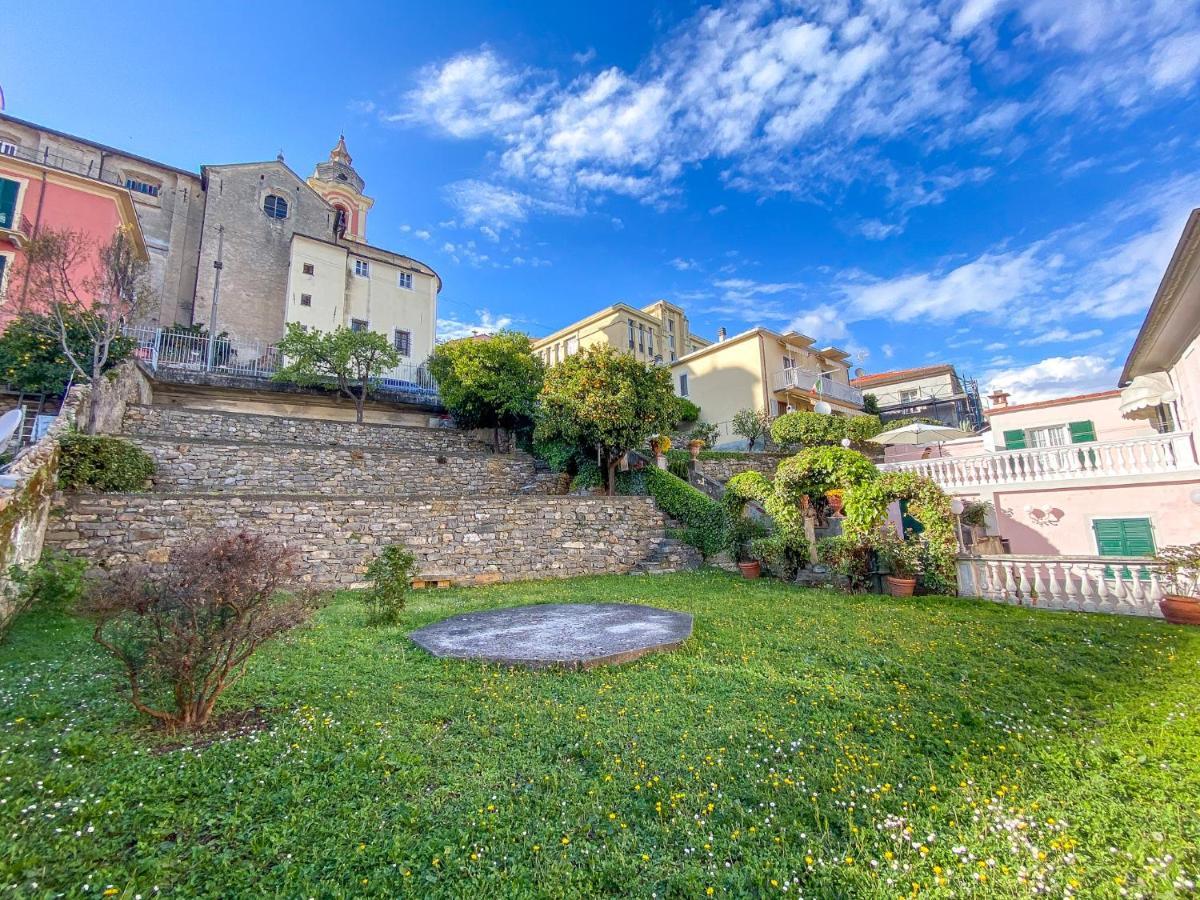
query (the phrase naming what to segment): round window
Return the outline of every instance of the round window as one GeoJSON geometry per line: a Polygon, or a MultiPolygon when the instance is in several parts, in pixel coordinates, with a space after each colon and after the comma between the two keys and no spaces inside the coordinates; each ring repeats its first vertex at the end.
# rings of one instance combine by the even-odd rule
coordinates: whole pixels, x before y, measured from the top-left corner
{"type": "Polygon", "coordinates": [[[277,195],[271,194],[266,197],[264,203],[264,211],[268,217],[278,219],[283,219],[287,217],[288,211],[288,203],[286,199],[277,195]]]}

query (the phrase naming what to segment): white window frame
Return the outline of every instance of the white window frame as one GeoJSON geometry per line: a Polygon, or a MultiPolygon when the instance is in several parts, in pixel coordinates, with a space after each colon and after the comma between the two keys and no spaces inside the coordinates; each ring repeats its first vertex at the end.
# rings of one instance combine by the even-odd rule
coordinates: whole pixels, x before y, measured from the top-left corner
{"type": "Polygon", "coordinates": [[[5,140],[0,140],[0,155],[15,157],[18,155],[19,145],[5,140]]]}
{"type": "Polygon", "coordinates": [[[369,261],[355,257],[354,262],[354,273],[356,277],[369,278],[370,276],[370,265],[369,261]]]}
{"type": "Polygon", "coordinates": [[[913,390],[901,390],[898,392],[899,402],[902,404],[912,404],[918,402],[920,398],[920,391],[915,389],[913,390]]]}
{"type": "Polygon", "coordinates": [[[412,336],[411,332],[403,329],[394,329],[393,336],[393,347],[402,357],[411,357],[412,353],[412,336]],[[401,346],[402,343],[406,344],[406,348],[401,346]],[[403,334],[404,339],[400,340],[403,334]]]}
{"type": "Polygon", "coordinates": [[[398,273],[397,284],[398,288],[406,290],[414,290],[413,283],[413,276],[411,272],[405,272],[403,271],[398,273]]]}
{"type": "Polygon", "coordinates": [[[569,356],[578,353],[579,349],[579,342],[577,337],[572,337],[567,339],[566,346],[566,354],[569,356]]]}
{"type": "Polygon", "coordinates": [[[688,387],[688,378],[687,373],[681,373],[679,377],[680,379],[680,397],[688,397],[689,392],[688,387]]]}
{"type": "Polygon", "coordinates": [[[1042,426],[1025,429],[1026,449],[1044,449],[1071,446],[1072,442],[1069,427],[1065,424],[1042,426]]]}

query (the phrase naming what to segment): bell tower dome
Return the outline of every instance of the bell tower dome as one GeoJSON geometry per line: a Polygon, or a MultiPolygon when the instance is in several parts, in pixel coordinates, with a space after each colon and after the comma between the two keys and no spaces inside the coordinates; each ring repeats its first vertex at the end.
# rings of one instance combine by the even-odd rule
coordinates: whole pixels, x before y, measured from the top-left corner
{"type": "Polygon", "coordinates": [[[366,183],[352,166],[352,159],[346,144],[344,135],[340,135],[336,145],[330,152],[328,160],[318,163],[307,183],[333,207],[337,216],[334,225],[334,233],[336,237],[366,242],[366,224],[367,214],[374,201],[362,193],[366,183]]]}

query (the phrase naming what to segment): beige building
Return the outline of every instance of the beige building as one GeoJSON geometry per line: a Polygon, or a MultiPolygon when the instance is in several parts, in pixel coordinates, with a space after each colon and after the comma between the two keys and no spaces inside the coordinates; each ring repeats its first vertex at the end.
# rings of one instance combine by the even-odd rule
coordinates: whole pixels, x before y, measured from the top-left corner
{"type": "Polygon", "coordinates": [[[642,361],[669,364],[683,356],[710,345],[710,341],[691,332],[687,317],[683,309],[662,299],[640,309],[621,303],[603,309],[550,335],[533,341],[532,348],[549,367],[589,346],[606,345],[629,352],[642,361]]]}
{"type": "Polygon", "coordinates": [[[681,357],[670,366],[676,392],[698,404],[704,421],[718,426],[720,433],[719,447],[735,446],[740,440],[731,430],[732,419],[741,410],[751,408],[776,416],[795,410],[812,410],[822,398],[830,405],[833,415],[858,415],[862,413],[862,394],[850,385],[848,354],[836,347],[816,348],[812,339],[797,332],[782,334],[760,327],[699,348],[681,357]]]}
{"type": "Polygon", "coordinates": [[[961,377],[951,364],[938,364],[929,366],[859,376],[851,381],[851,385],[864,393],[875,395],[881,419],[886,422],[909,417],[933,418],[949,426],[975,431],[983,427],[983,410],[976,381],[961,377]]]}

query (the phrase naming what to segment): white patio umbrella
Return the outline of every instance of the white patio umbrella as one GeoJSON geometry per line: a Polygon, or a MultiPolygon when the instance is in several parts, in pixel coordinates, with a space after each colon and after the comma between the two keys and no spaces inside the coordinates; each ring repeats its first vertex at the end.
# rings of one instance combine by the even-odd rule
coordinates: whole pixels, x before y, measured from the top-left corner
{"type": "Polygon", "coordinates": [[[870,440],[875,443],[890,446],[912,445],[916,446],[937,443],[969,437],[968,433],[960,429],[942,425],[935,425],[924,423],[914,423],[880,433],[870,440]]]}

